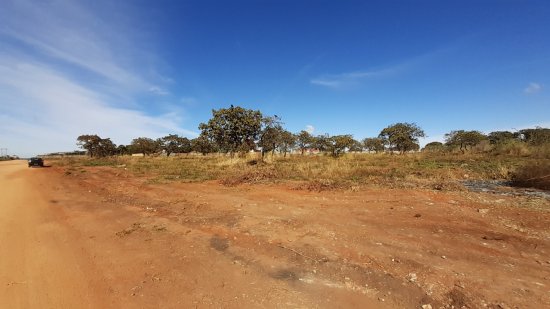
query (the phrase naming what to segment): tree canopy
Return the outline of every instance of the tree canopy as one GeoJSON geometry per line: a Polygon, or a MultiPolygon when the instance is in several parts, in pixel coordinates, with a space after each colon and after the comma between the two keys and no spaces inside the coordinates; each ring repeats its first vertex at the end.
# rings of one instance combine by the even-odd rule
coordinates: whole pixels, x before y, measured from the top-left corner
{"type": "Polygon", "coordinates": [[[315,139],[310,133],[304,130],[301,130],[296,136],[296,143],[301,152],[302,156],[304,154],[305,150],[312,147],[313,144],[315,139]]]}
{"type": "Polygon", "coordinates": [[[328,137],[326,140],[327,150],[330,151],[332,156],[337,157],[343,154],[346,150],[347,149],[351,148],[355,145],[356,141],[353,139],[352,135],[335,135],[337,136],[328,137]]]}
{"type": "Polygon", "coordinates": [[[472,130],[474,131],[456,130],[457,131],[452,131],[446,134],[445,135],[446,145],[453,147],[458,147],[463,152],[469,148],[471,148],[487,138],[484,134],[478,131],[472,130]]]}
{"type": "Polygon", "coordinates": [[[160,148],[164,150],[167,156],[173,153],[188,153],[192,151],[191,143],[188,138],[179,136],[174,134],[170,134],[166,136],[159,139],[158,141],[160,148]]]}
{"type": "Polygon", "coordinates": [[[414,123],[397,123],[384,128],[378,136],[389,146],[390,151],[396,150],[402,153],[413,150],[419,150],[418,138],[425,137],[425,133],[419,126],[414,123]]]}
{"type": "Polygon", "coordinates": [[[365,138],[363,141],[363,147],[369,151],[373,151],[377,153],[384,151],[384,140],[381,138],[365,138]]]}
{"type": "Polygon", "coordinates": [[[158,142],[150,138],[144,137],[138,137],[140,138],[133,139],[130,146],[131,148],[132,153],[141,153],[144,155],[149,155],[154,153],[160,150],[160,146],[158,142]]]}
{"type": "Polygon", "coordinates": [[[259,137],[262,127],[262,121],[263,117],[260,111],[247,109],[237,106],[237,107],[232,106],[229,108],[222,108],[218,110],[212,110],[212,118],[206,123],[200,123],[199,128],[204,136],[216,143],[220,151],[232,153],[237,152],[245,152],[255,148],[255,142],[259,137]]]}
{"type": "Polygon", "coordinates": [[[102,138],[97,135],[80,135],[77,139],[77,145],[81,148],[86,150],[91,157],[101,157],[110,156],[116,154],[117,150],[116,145],[108,138],[102,138]]]}

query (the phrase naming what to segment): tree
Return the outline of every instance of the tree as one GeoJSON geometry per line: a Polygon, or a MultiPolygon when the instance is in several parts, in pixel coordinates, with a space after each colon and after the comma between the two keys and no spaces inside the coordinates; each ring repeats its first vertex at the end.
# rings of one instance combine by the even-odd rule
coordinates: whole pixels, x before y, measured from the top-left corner
{"type": "Polygon", "coordinates": [[[509,131],[496,131],[494,132],[490,132],[487,136],[491,144],[502,144],[510,142],[510,141],[518,139],[518,133],[513,133],[509,131]]]}
{"type": "Polygon", "coordinates": [[[158,142],[150,138],[142,137],[138,137],[140,138],[133,139],[131,143],[131,151],[134,153],[143,153],[144,156],[152,154],[160,150],[160,146],[158,142]]]}
{"type": "Polygon", "coordinates": [[[120,144],[122,145],[118,145],[116,149],[116,154],[119,155],[126,155],[130,154],[130,151],[129,146],[124,145],[120,144]]]}
{"type": "Polygon", "coordinates": [[[283,151],[284,157],[286,157],[286,154],[292,150],[296,144],[296,136],[290,132],[285,130],[284,130],[280,133],[280,137],[279,148],[282,153],[283,151]]]}
{"type": "Polygon", "coordinates": [[[354,145],[355,141],[352,136],[353,135],[336,135],[338,136],[333,136],[328,138],[327,143],[327,148],[331,153],[332,157],[337,157],[344,153],[346,149],[350,148],[354,145]]]}
{"type": "Polygon", "coordinates": [[[521,138],[525,141],[532,145],[536,145],[536,146],[548,143],[550,143],[550,128],[547,128],[537,127],[533,129],[524,129],[519,131],[521,138]]]}
{"type": "Polygon", "coordinates": [[[436,142],[431,142],[425,145],[425,146],[423,149],[423,151],[432,152],[440,152],[444,150],[444,146],[443,143],[435,141],[436,142]]]}
{"type": "Polygon", "coordinates": [[[296,137],[296,143],[300,150],[302,155],[303,155],[306,149],[311,148],[313,143],[314,143],[315,138],[308,132],[303,130],[297,134],[296,137]]]}
{"type": "Polygon", "coordinates": [[[116,153],[116,145],[108,138],[104,139],[96,135],[82,135],[77,138],[77,145],[83,149],[85,149],[91,157],[103,157],[113,155],[116,153]]]}
{"type": "Polygon", "coordinates": [[[375,151],[376,153],[384,151],[384,140],[380,138],[365,138],[363,141],[363,146],[369,151],[375,151]]]}
{"type": "Polygon", "coordinates": [[[418,138],[425,137],[424,131],[418,126],[414,123],[397,123],[384,128],[378,136],[389,146],[390,151],[397,150],[401,153],[413,150],[419,150],[418,138]]]}
{"type": "Polygon", "coordinates": [[[313,140],[311,144],[312,147],[317,148],[320,152],[324,152],[328,150],[329,150],[330,145],[331,141],[330,140],[330,136],[327,134],[323,135],[319,135],[313,138],[313,140]]]}
{"type": "Polygon", "coordinates": [[[278,116],[274,116],[272,117],[265,117],[262,121],[264,127],[263,128],[260,134],[260,138],[257,145],[261,148],[262,159],[264,157],[265,153],[272,152],[273,154],[280,144],[282,136],[281,136],[283,131],[282,124],[278,116]]]}
{"type": "Polygon", "coordinates": [[[358,141],[354,139],[353,142],[353,144],[349,147],[348,151],[353,152],[362,152],[364,147],[363,148],[363,143],[358,141]]]}
{"type": "Polygon", "coordinates": [[[114,155],[116,154],[117,146],[109,139],[111,138],[106,138],[104,139],[100,139],[99,141],[97,157],[104,157],[114,155]]]}
{"type": "Polygon", "coordinates": [[[445,135],[446,144],[449,146],[459,147],[459,149],[464,153],[469,147],[471,148],[487,138],[485,135],[478,131],[473,130],[473,131],[456,130],[446,134],[445,135]]]}
{"type": "Polygon", "coordinates": [[[211,141],[206,136],[201,134],[200,136],[196,138],[191,140],[191,144],[192,150],[200,153],[203,155],[207,155],[205,154],[216,152],[217,150],[216,145],[211,141]]]}
{"type": "Polygon", "coordinates": [[[191,143],[189,139],[185,137],[181,137],[175,134],[171,134],[166,136],[159,139],[158,142],[161,148],[165,151],[167,156],[173,153],[187,153],[191,152],[191,143]]]}
{"type": "Polygon", "coordinates": [[[232,104],[231,107],[226,109],[212,110],[212,118],[206,123],[200,123],[199,128],[206,137],[215,143],[221,151],[228,152],[232,154],[237,151],[245,152],[255,148],[255,141],[257,140],[262,128],[262,115],[260,111],[245,109],[239,106],[235,107],[232,104]]]}

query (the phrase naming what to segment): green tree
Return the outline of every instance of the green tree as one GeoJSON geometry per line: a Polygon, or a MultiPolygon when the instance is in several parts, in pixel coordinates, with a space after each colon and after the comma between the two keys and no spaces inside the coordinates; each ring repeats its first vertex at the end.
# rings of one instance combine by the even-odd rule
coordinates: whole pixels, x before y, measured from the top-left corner
{"type": "Polygon", "coordinates": [[[138,137],[140,138],[133,139],[131,143],[131,151],[134,153],[142,153],[145,157],[145,155],[149,155],[159,151],[160,147],[159,142],[154,140],[150,138],[142,137],[138,137]]]}
{"type": "Polygon", "coordinates": [[[423,149],[423,151],[432,152],[440,152],[444,150],[444,146],[443,143],[435,141],[436,142],[431,142],[425,145],[425,146],[423,149]]]}
{"type": "Polygon", "coordinates": [[[390,151],[396,150],[402,153],[413,150],[419,150],[418,138],[425,137],[425,133],[420,127],[413,123],[397,123],[387,127],[383,129],[379,135],[379,138],[383,139],[389,146],[390,151]]]}
{"type": "Polygon", "coordinates": [[[122,145],[118,145],[116,149],[116,154],[121,156],[130,154],[130,151],[129,146],[124,145],[120,144],[122,145]]]}
{"type": "Polygon", "coordinates": [[[315,140],[315,139],[309,132],[302,130],[296,136],[296,143],[301,152],[302,156],[303,155],[306,149],[311,148],[315,140]]]}
{"type": "Polygon", "coordinates": [[[212,110],[212,118],[206,123],[200,123],[199,128],[202,132],[209,140],[214,141],[219,149],[224,152],[228,152],[232,154],[238,151],[245,152],[255,148],[255,142],[259,137],[262,127],[262,115],[260,111],[246,109],[238,106],[236,107],[232,106],[226,109],[212,110]]]}
{"type": "Polygon", "coordinates": [[[353,146],[356,141],[353,139],[352,135],[336,135],[338,136],[333,136],[328,138],[327,141],[327,150],[331,152],[332,157],[337,157],[345,153],[346,149],[353,147],[353,146]]]}
{"type": "Polygon", "coordinates": [[[116,153],[116,145],[108,138],[104,139],[96,135],[92,135],[82,135],[77,138],[77,145],[81,148],[86,150],[88,154],[92,157],[103,157],[113,155],[116,153]]]}
{"type": "Polygon", "coordinates": [[[217,148],[214,142],[210,141],[206,136],[201,134],[200,136],[196,138],[191,140],[191,146],[193,151],[201,153],[203,155],[216,152],[217,148]]]}
{"type": "Polygon", "coordinates": [[[104,139],[100,139],[99,143],[98,152],[98,157],[102,157],[111,156],[116,154],[117,146],[109,139],[111,138],[106,138],[104,139]]]}
{"type": "Polygon", "coordinates": [[[263,128],[260,134],[258,145],[261,149],[262,159],[266,153],[270,152],[273,154],[280,144],[282,139],[282,133],[284,130],[280,119],[277,115],[272,117],[266,117],[262,120],[263,124],[263,128]]]}
{"type": "Polygon", "coordinates": [[[381,138],[365,138],[363,141],[363,147],[369,151],[374,151],[377,153],[384,151],[384,140],[381,138]]]}
{"type": "Polygon", "coordinates": [[[353,142],[353,144],[349,147],[348,151],[353,152],[362,152],[364,147],[363,148],[363,143],[358,141],[354,139],[353,142]]]}
{"type": "Polygon", "coordinates": [[[286,154],[292,150],[296,144],[296,136],[290,132],[286,130],[284,130],[280,133],[280,137],[279,148],[282,153],[283,151],[284,157],[286,157],[286,154]]]}
{"type": "Polygon", "coordinates": [[[323,135],[319,135],[314,137],[312,142],[311,145],[313,148],[317,148],[320,152],[324,152],[328,151],[331,145],[330,137],[327,133],[323,135]]]}
{"type": "Polygon", "coordinates": [[[478,131],[472,130],[474,131],[456,130],[445,134],[446,145],[453,147],[458,147],[464,153],[469,147],[471,148],[487,138],[484,134],[478,131]]]}
{"type": "Polygon", "coordinates": [[[171,134],[166,136],[159,139],[158,142],[161,148],[165,151],[167,156],[173,153],[187,153],[191,152],[191,143],[188,138],[179,136],[174,134],[171,134]]]}
{"type": "Polygon", "coordinates": [[[525,141],[532,145],[536,145],[536,146],[548,143],[550,143],[550,128],[547,128],[537,127],[533,129],[524,129],[519,131],[521,138],[525,141]]]}
{"type": "Polygon", "coordinates": [[[514,140],[517,140],[519,136],[518,135],[520,134],[507,131],[493,131],[495,132],[490,132],[487,136],[491,144],[504,144],[514,140]]]}

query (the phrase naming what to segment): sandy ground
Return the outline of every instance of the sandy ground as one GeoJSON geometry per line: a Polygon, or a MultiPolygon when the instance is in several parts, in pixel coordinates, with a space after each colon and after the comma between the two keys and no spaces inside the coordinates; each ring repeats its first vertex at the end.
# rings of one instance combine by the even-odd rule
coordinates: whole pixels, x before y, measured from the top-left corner
{"type": "Polygon", "coordinates": [[[158,184],[131,174],[123,168],[92,168],[67,170],[57,167],[28,169],[24,161],[0,162],[0,308],[424,308],[550,308],[550,202],[546,199],[504,196],[480,193],[364,188],[357,191],[310,192],[296,189],[294,184],[223,186],[215,182],[158,184]]]}

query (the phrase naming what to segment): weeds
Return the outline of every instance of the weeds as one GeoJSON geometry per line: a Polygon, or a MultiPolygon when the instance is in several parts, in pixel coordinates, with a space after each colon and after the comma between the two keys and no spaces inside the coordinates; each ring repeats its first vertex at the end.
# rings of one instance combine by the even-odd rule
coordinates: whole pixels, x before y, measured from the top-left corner
{"type": "Polygon", "coordinates": [[[549,162],[545,161],[537,161],[535,162],[531,162],[519,168],[515,172],[512,177],[512,182],[515,186],[524,187],[530,187],[542,189],[546,190],[550,190],[550,166],[549,162]]]}
{"type": "Polygon", "coordinates": [[[285,157],[279,156],[269,156],[263,161],[256,152],[243,157],[232,157],[221,155],[212,155],[208,156],[194,155],[171,157],[115,157],[98,159],[82,158],[64,158],[56,160],[54,165],[76,168],[103,166],[115,168],[123,168],[137,175],[148,177],[153,181],[158,183],[174,181],[191,182],[218,180],[224,185],[233,186],[245,183],[262,183],[280,181],[299,181],[304,189],[318,191],[349,188],[366,184],[394,187],[422,187],[446,190],[456,188],[459,181],[466,179],[490,179],[511,180],[513,175],[518,179],[530,179],[521,173],[534,173],[527,167],[534,164],[543,165],[550,165],[547,159],[508,155],[504,152],[487,154],[475,153],[460,154],[438,153],[420,153],[401,155],[377,154],[347,154],[338,158],[320,155],[305,156],[295,155],[285,157]]]}

